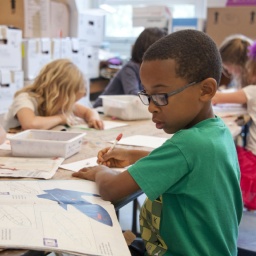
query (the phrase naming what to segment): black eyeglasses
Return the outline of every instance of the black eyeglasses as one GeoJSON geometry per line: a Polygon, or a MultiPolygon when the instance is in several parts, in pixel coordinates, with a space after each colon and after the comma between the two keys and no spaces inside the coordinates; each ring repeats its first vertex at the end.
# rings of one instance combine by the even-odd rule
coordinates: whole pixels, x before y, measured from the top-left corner
{"type": "Polygon", "coordinates": [[[155,105],[158,106],[164,106],[168,104],[168,97],[172,96],[181,92],[189,87],[198,83],[199,82],[192,82],[176,90],[169,93],[162,93],[150,95],[146,93],[143,91],[139,92],[138,95],[140,98],[140,99],[144,105],[149,105],[151,100],[152,100],[155,105]]]}

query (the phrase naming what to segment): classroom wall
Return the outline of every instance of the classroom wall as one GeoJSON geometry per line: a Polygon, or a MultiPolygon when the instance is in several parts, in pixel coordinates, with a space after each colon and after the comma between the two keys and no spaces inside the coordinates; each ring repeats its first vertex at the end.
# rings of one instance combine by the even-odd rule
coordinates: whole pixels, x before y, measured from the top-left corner
{"type": "Polygon", "coordinates": [[[226,5],[227,0],[207,0],[207,7],[221,7],[226,5]]]}

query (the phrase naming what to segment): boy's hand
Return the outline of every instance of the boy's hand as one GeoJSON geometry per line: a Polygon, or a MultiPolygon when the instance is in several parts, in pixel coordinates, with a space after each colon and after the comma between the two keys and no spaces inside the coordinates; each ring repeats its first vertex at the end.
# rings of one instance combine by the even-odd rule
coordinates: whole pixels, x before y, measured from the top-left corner
{"type": "Polygon", "coordinates": [[[110,169],[105,166],[101,165],[98,166],[90,167],[83,168],[79,170],[79,171],[72,174],[73,177],[76,177],[92,181],[95,181],[96,174],[99,172],[104,170],[105,169],[110,169]]]}
{"type": "Polygon", "coordinates": [[[121,168],[129,166],[131,164],[129,160],[129,151],[124,149],[118,148],[116,148],[109,152],[108,151],[110,147],[103,149],[98,152],[98,158],[97,162],[102,165],[109,166],[107,167],[112,167],[121,168]]]}

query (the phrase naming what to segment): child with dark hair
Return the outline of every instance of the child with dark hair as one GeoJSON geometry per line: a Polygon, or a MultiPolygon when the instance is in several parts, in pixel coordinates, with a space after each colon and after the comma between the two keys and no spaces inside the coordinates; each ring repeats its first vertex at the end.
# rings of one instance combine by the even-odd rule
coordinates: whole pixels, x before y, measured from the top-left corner
{"type": "Polygon", "coordinates": [[[243,200],[246,207],[250,209],[256,209],[256,115],[255,117],[256,109],[256,47],[256,40],[249,48],[248,58],[249,58],[245,66],[247,71],[247,79],[250,84],[237,91],[228,93],[217,92],[213,99],[213,104],[224,103],[230,103],[245,104],[247,108],[247,112],[251,119],[251,122],[249,128],[249,132],[246,139],[246,143],[245,147],[237,146],[238,158],[241,171],[241,187],[243,195],[243,200]]]}
{"type": "Polygon", "coordinates": [[[239,182],[240,174],[236,151],[233,139],[229,130],[220,118],[214,115],[211,100],[215,94],[220,80],[221,72],[221,58],[218,50],[212,39],[204,33],[196,30],[182,30],[173,33],[159,40],[150,47],[144,55],[140,70],[140,75],[144,90],[139,93],[142,102],[147,105],[157,129],[163,129],[167,134],[175,134],[161,146],[151,152],[146,151],[117,148],[109,152],[107,147],[98,153],[98,160],[102,165],[82,169],[73,176],[96,181],[103,199],[115,202],[141,189],[148,197],[141,209],[140,221],[141,233],[146,249],[141,255],[164,255],[173,256],[184,255],[195,256],[210,255],[233,256],[237,255],[237,245],[238,227],[242,213],[242,202],[239,182]],[[130,165],[127,170],[121,173],[114,172],[110,167],[124,167],[130,165]]]}
{"type": "MultiPolygon", "coordinates": [[[[140,63],[141,65],[143,55],[149,46],[159,39],[166,35],[166,32],[162,29],[154,27],[150,28],[147,28],[143,30],[136,40],[132,49],[131,60],[126,63],[118,73],[114,76],[101,95],[136,95],[142,88],[142,87],[139,75],[140,63]]],[[[102,99],[98,97],[92,107],[97,107],[102,106],[102,99]]]]}

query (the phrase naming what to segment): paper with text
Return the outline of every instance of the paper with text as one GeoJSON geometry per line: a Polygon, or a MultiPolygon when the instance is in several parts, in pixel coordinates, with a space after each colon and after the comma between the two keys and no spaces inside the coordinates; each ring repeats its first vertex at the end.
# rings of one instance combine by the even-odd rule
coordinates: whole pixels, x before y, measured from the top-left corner
{"type": "Polygon", "coordinates": [[[49,179],[53,177],[60,165],[64,160],[64,158],[34,158],[14,157],[0,157],[0,177],[25,177],[36,178],[49,179]]]}
{"type": "Polygon", "coordinates": [[[117,219],[114,207],[110,202],[102,200],[97,189],[95,182],[83,180],[48,180],[46,181],[0,181],[0,231],[1,229],[0,244],[0,248],[18,248],[42,250],[56,252],[64,252],[73,254],[110,256],[128,256],[130,254],[117,219]]]}

